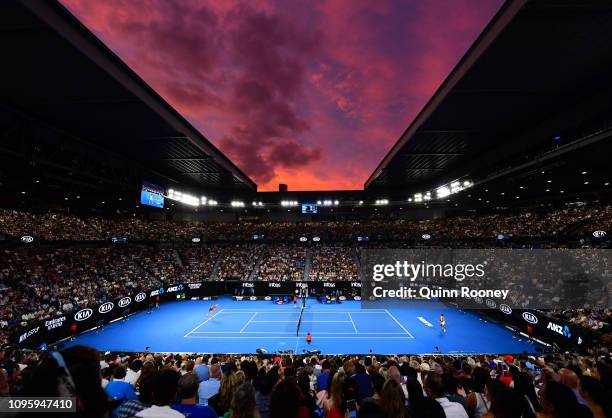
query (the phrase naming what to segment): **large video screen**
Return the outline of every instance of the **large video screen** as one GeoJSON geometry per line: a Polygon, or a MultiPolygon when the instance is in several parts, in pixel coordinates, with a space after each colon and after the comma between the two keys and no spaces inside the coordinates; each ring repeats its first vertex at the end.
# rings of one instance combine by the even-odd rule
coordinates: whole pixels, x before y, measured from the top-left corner
{"type": "Polygon", "coordinates": [[[140,204],[151,206],[158,208],[164,208],[164,198],[163,194],[164,192],[161,187],[147,182],[143,182],[141,192],[140,204]]]}
{"type": "Polygon", "coordinates": [[[318,208],[316,203],[306,203],[302,204],[302,213],[305,214],[315,214],[318,212],[318,208]]]}

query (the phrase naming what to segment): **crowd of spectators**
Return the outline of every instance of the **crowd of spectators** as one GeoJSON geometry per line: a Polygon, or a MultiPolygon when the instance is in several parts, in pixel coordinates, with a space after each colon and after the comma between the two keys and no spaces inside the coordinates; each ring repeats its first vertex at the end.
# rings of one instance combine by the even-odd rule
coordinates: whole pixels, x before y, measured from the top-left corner
{"type": "Polygon", "coordinates": [[[101,235],[86,221],[78,217],[57,212],[52,212],[41,214],[35,214],[28,212],[9,209],[0,209],[0,234],[4,234],[15,237],[20,237],[25,235],[34,236],[44,240],[99,240],[101,235]]]}
{"type": "Polygon", "coordinates": [[[176,250],[172,248],[144,247],[138,247],[139,255],[139,262],[144,269],[164,284],[174,283],[184,270],[178,254],[176,250]]]}
{"type": "Polygon", "coordinates": [[[147,273],[140,265],[142,259],[139,251],[129,249],[72,247],[49,249],[33,247],[28,247],[15,250],[3,249],[0,254],[0,344],[8,342],[10,328],[54,315],[73,311],[80,308],[111,300],[120,296],[152,288],[161,284],[158,278],[147,273]]]}
{"type": "Polygon", "coordinates": [[[557,310],[552,312],[552,314],[563,318],[568,322],[575,324],[587,329],[596,330],[602,330],[609,327],[612,322],[612,309],[605,307],[607,308],[587,309],[557,310]]]}
{"type": "Polygon", "coordinates": [[[308,277],[312,280],[328,281],[345,280],[357,280],[357,266],[355,260],[356,256],[352,247],[321,247],[312,248],[312,259],[308,277]]]}
{"type": "Polygon", "coordinates": [[[597,207],[572,207],[545,212],[540,212],[528,211],[517,214],[501,214],[494,216],[491,227],[493,234],[512,234],[518,236],[528,236],[532,237],[539,236],[550,237],[565,232],[567,228],[573,225],[577,225],[587,220],[593,220],[593,224],[597,223],[597,228],[602,229],[601,223],[602,219],[599,215],[601,208],[597,207]]]}
{"type": "Polygon", "coordinates": [[[261,256],[262,252],[262,247],[257,245],[241,244],[224,247],[217,276],[220,280],[236,279],[239,280],[247,280],[250,276],[261,256]]]}
{"type": "Polygon", "coordinates": [[[281,244],[267,247],[260,265],[259,265],[256,276],[257,280],[288,280],[297,281],[304,280],[306,257],[306,250],[304,247],[295,245],[285,245],[281,244]]]}
{"type": "Polygon", "coordinates": [[[368,237],[370,241],[390,241],[419,240],[425,233],[436,239],[473,239],[487,237],[491,238],[498,234],[512,234],[519,237],[554,237],[567,233],[590,233],[596,230],[609,230],[612,226],[612,206],[579,206],[545,211],[526,211],[488,215],[476,214],[468,216],[456,216],[424,221],[405,219],[372,219],[333,221],[269,222],[242,221],[238,222],[220,222],[149,220],[136,216],[118,216],[110,218],[96,216],[81,218],[77,216],[63,213],[50,213],[36,214],[8,209],[0,209],[0,234],[16,237],[30,235],[42,240],[108,240],[114,237],[124,237],[131,241],[191,241],[194,237],[204,241],[244,242],[252,240],[255,235],[262,236],[268,241],[283,242],[297,242],[302,236],[310,240],[316,236],[325,242],[340,241],[356,241],[358,237],[368,237]]]}
{"type": "Polygon", "coordinates": [[[190,282],[196,282],[208,279],[212,276],[214,267],[218,260],[222,252],[222,248],[218,246],[208,246],[204,247],[191,247],[181,250],[179,253],[181,259],[184,267],[180,276],[180,281],[187,283],[190,282]]]}
{"type": "Polygon", "coordinates": [[[271,418],[367,418],[608,418],[612,416],[612,362],[605,350],[592,350],[588,355],[568,354],[547,354],[537,357],[525,355],[425,356],[291,356],[250,356],[142,353],[125,354],[113,353],[99,354],[89,347],[75,346],[59,352],[46,353],[10,351],[0,352],[0,397],[27,396],[71,396],[76,398],[77,412],[70,416],[96,418],[114,417],[271,418]]]}

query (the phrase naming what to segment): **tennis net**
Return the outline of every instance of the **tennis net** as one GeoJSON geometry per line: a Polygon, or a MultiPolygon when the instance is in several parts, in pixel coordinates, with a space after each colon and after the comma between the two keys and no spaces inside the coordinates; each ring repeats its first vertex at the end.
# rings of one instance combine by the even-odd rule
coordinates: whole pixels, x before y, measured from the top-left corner
{"type": "Polygon", "coordinates": [[[304,312],[305,306],[305,299],[302,299],[302,304],[299,318],[297,324],[296,337],[299,336],[299,333],[302,321],[302,317],[304,312]]]}

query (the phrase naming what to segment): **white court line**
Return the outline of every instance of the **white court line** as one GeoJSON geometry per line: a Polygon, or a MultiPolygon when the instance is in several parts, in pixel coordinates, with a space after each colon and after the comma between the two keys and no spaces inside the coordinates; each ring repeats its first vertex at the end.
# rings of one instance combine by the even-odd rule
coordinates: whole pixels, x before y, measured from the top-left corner
{"type": "MultiPolygon", "coordinates": [[[[283,314],[292,313],[296,315],[300,315],[300,312],[291,311],[287,310],[264,310],[258,311],[250,310],[224,309],[223,311],[226,313],[272,313],[276,314],[283,313],[283,314]]],[[[307,310],[303,313],[314,313],[337,314],[349,313],[356,314],[363,313],[382,314],[386,313],[386,310],[370,310],[348,311],[335,311],[331,310],[323,311],[315,311],[307,310]]]]}
{"type": "Polygon", "coordinates": [[[251,322],[257,315],[259,313],[255,312],[251,317],[241,329],[240,332],[241,334],[244,331],[251,322]]]}
{"type": "Polygon", "coordinates": [[[414,336],[409,332],[408,331],[388,310],[386,310],[387,314],[404,330],[406,334],[407,334],[412,338],[414,338],[414,336]]]}
{"type": "MultiPolygon", "coordinates": [[[[236,331],[196,331],[191,334],[283,334],[283,331],[242,331],[244,332],[236,331]]],[[[405,332],[373,332],[371,333],[357,333],[360,335],[405,335],[405,332]]],[[[342,334],[355,335],[355,332],[316,332],[315,335],[321,335],[326,334],[333,335],[342,334]]],[[[292,332],[289,336],[293,336],[292,332]]]]}
{"type": "Polygon", "coordinates": [[[203,325],[217,316],[223,312],[223,310],[219,311],[219,312],[208,318],[203,322],[194,328],[184,336],[184,338],[186,337],[193,332],[203,325]]]}
{"type": "Polygon", "coordinates": [[[350,319],[350,323],[351,322],[355,332],[355,334],[359,334],[359,333],[354,322],[350,312],[348,312],[348,315],[350,319]]]}
{"type": "Polygon", "coordinates": [[[425,326],[430,327],[430,328],[434,326],[422,316],[418,316],[417,319],[422,322],[425,326]]]}
{"type": "MultiPolygon", "coordinates": [[[[300,322],[305,323],[305,322],[310,323],[349,323],[352,321],[343,321],[337,320],[339,321],[331,320],[304,320],[304,319],[300,322]]],[[[299,321],[297,320],[261,320],[257,321],[252,321],[252,323],[296,323],[299,321]]]]}
{"type": "MultiPolygon", "coordinates": [[[[244,336],[244,332],[242,336],[195,336],[191,335],[186,338],[190,338],[215,339],[287,339],[296,338],[295,335],[291,336],[244,336]]],[[[327,336],[313,337],[314,339],[318,338],[319,339],[371,339],[374,337],[368,336],[357,336],[351,333],[353,336],[327,336]]],[[[414,339],[414,337],[406,336],[380,336],[376,339],[414,339]]],[[[400,334],[405,335],[404,332],[400,334]]]]}

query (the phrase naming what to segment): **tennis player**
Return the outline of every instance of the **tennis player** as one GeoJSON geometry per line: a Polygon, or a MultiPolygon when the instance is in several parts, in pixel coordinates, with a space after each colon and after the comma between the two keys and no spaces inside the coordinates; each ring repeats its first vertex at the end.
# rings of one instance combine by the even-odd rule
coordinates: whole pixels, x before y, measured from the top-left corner
{"type": "Polygon", "coordinates": [[[442,333],[446,333],[446,321],[444,315],[445,314],[440,314],[439,321],[440,326],[442,331],[442,333]]]}
{"type": "Polygon", "coordinates": [[[209,316],[220,306],[217,304],[213,304],[213,305],[209,307],[207,316],[209,316]]]}

